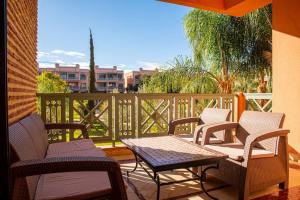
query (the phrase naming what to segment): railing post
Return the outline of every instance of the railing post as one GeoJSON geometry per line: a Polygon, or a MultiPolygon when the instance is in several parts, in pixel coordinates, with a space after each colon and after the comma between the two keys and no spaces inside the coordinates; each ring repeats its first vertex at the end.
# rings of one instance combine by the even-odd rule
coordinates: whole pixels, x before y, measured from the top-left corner
{"type": "Polygon", "coordinates": [[[242,114],[246,109],[246,99],[244,93],[240,92],[238,95],[238,106],[237,110],[238,108],[237,115],[237,120],[239,121],[240,118],[242,114]]]}
{"type": "Polygon", "coordinates": [[[40,100],[41,104],[40,106],[41,116],[45,124],[46,122],[47,124],[46,111],[46,99],[44,95],[40,95],[40,100]]]}

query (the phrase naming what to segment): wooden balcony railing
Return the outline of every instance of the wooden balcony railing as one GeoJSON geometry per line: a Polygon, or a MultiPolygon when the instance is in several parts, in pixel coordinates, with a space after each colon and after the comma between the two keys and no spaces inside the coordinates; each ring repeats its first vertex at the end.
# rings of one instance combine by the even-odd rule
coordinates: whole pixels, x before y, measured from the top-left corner
{"type": "Polygon", "coordinates": [[[247,102],[246,106],[246,110],[252,110],[264,112],[271,112],[272,110],[272,93],[244,93],[247,102]]]}
{"type": "MultiPolygon", "coordinates": [[[[121,138],[144,137],[166,135],[168,131],[168,124],[170,120],[179,118],[199,116],[203,109],[207,107],[230,108],[232,111],[232,121],[236,116],[237,99],[235,94],[230,95],[210,94],[153,94],[149,93],[141,94],[101,94],[103,93],[87,94],[78,93],[76,94],[38,94],[39,104],[39,111],[44,121],[48,123],[71,122],[83,123],[88,127],[90,136],[95,142],[104,143],[108,142],[114,144],[121,138]],[[94,105],[88,106],[89,102],[94,105]]],[[[55,142],[65,140],[72,140],[81,134],[70,130],[65,138],[59,131],[49,133],[50,142],[55,142]]],[[[191,133],[196,125],[187,125],[177,127],[176,132],[185,133],[191,133]]]]}

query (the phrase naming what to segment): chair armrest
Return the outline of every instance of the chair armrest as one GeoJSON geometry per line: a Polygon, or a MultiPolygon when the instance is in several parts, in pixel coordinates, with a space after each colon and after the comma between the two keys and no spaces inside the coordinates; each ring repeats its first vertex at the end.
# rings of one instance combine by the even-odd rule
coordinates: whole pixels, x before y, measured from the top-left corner
{"type": "Polygon", "coordinates": [[[15,163],[11,166],[11,173],[14,182],[18,178],[22,177],[53,173],[69,172],[90,171],[106,171],[109,177],[112,189],[112,199],[118,199],[127,200],[126,190],[124,184],[119,163],[111,158],[105,157],[58,157],[54,158],[48,158],[36,160],[30,160],[22,161],[15,163]]]}
{"type": "Polygon", "coordinates": [[[85,139],[89,139],[89,137],[86,126],[84,124],[74,123],[48,123],[50,124],[45,124],[45,128],[48,130],[57,129],[75,129],[73,130],[77,129],[82,131],[82,134],[85,139]]]}
{"type": "Polygon", "coordinates": [[[196,127],[194,131],[193,138],[193,143],[198,144],[199,139],[203,132],[203,128],[209,126],[215,125],[219,123],[204,123],[206,124],[202,124],[197,126],[196,127]]]}
{"type": "Polygon", "coordinates": [[[176,126],[182,124],[192,123],[196,122],[200,122],[200,118],[198,117],[190,117],[188,118],[184,118],[175,120],[171,120],[169,123],[169,129],[168,133],[169,135],[173,135],[175,131],[176,126]]]}
{"type": "Polygon", "coordinates": [[[255,145],[256,144],[264,140],[276,137],[287,137],[287,136],[290,131],[286,129],[278,129],[273,131],[272,131],[261,134],[255,134],[249,135],[246,139],[244,151],[244,157],[243,155],[244,160],[244,164],[248,164],[247,163],[252,154],[252,150],[255,145]]]}
{"type": "Polygon", "coordinates": [[[231,130],[237,128],[239,124],[235,122],[223,122],[221,123],[217,123],[213,125],[203,127],[202,132],[202,138],[201,145],[205,145],[209,144],[209,140],[211,136],[212,133],[225,130],[231,130]]]}

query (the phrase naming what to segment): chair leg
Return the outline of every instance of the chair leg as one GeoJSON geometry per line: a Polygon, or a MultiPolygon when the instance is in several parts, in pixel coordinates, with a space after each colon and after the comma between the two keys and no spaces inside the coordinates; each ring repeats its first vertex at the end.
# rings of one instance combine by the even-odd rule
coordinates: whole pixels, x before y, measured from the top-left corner
{"type": "Polygon", "coordinates": [[[249,186],[247,178],[247,169],[244,169],[244,167],[242,171],[241,169],[241,173],[238,189],[239,189],[238,194],[238,199],[241,200],[248,200],[249,198],[249,186]]]}
{"type": "Polygon", "coordinates": [[[287,182],[283,182],[279,183],[279,188],[282,189],[288,189],[288,182],[286,181],[287,182]]]}
{"type": "Polygon", "coordinates": [[[245,190],[245,188],[240,187],[238,193],[238,199],[241,200],[248,200],[249,198],[249,194],[247,190],[245,190]]]}

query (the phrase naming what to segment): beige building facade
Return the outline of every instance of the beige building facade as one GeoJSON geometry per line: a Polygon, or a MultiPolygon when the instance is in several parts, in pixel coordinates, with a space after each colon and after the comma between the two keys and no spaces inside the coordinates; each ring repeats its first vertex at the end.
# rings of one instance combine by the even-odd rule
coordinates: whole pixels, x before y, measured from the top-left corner
{"type": "MultiPolygon", "coordinates": [[[[59,64],[55,64],[55,68],[39,68],[39,75],[44,71],[51,72],[58,75],[67,82],[70,88],[74,92],[88,92],[89,76],[89,69],[81,68],[78,64],[74,66],[63,66],[59,64]]],[[[115,66],[111,68],[101,68],[96,65],[95,72],[96,88],[98,92],[111,92],[115,90],[120,92],[124,92],[124,71],[120,70],[115,66]]]]}
{"type": "Polygon", "coordinates": [[[124,74],[125,84],[125,89],[128,90],[132,90],[137,89],[137,88],[141,82],[143,78],[143,77],[147,76],[151,76],[158,71],[157,69],[153,70],[146,70],[142,68],[140,68],[139,71],[132,71],[124,74]]]}

